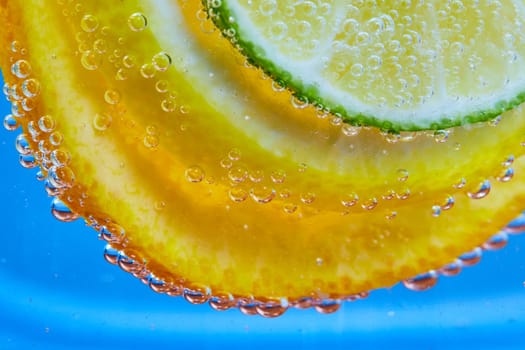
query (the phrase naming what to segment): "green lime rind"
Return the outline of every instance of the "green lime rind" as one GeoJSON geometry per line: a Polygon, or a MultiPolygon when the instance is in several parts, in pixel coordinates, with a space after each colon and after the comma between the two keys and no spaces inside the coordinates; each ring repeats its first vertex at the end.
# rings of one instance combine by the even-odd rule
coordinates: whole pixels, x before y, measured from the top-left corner
{"type": "Polygon", "coordinates": [[[362,113],[354,113],[336,102],[320,96],[318,87],[304,82],[294,77],[291,73],[277,65],[267,57],[264,49],[256,43],[244,38],[234,15],[227,6],[227,0],[222,0],[219,6],[212,0],[201,0],[210,18],[221,33],[225,37],[245,56],[247,63],[260,69],[280,86],[288,90],[300,101],[313,105],[334,115],[341,117],[345,123],[358,126],[376,127],[383,131],[391,133],[398,133],[404,131],[440,130],[470,124],[489,121],[525,102],[525,89],[511,99],[498,101],[495,105],[487,109],[473,112],[466,115],[459,115],[452,118],[448,116],[435,120],[428,124],[413,122],[394,122],[362,113]]]}

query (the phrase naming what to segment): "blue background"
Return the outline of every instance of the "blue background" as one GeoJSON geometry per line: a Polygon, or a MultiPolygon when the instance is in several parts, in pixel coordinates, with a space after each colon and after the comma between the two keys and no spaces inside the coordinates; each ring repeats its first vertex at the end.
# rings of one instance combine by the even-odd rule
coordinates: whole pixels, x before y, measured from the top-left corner
{"type": "MultiPolygon", "coordinates": [[[[157,294],[118,268],[105,262],[102,256],[105,243],[97,239],[97,234],[80,220],[73,223],[61,223],[50,215],[50,199],[36,178],[36,169],[28,170],[19,166],[14,141],[19,131],[11,132],[0,129],[1,182],[0,189],[0,213],[2,221],[0,233],[0,349],[106,349],[123,348],[127,349],[163,347],[169,349],[184,346],[198,349],[225,346],[229,348],[266,347],[328,348],[451,349],[475,346],[479,349],[525,349],[525,235],[511,236],[510,243],[504,250],[485,253],[479,265],[465,269],[459,277],[441,278],[436,287],[426,292],[410,292],[398,284],[393,289],[373,291],[368,299],[346,304],[336,314],[322,315],[312,310],[290,310],[278,319],[245,316],[237,310],[218,312],[205,305],[191,305],[182,299],[157,294]]],[[[9,113],[9,104],[2,98],[0,104],[0,115],[9,113]]]]}

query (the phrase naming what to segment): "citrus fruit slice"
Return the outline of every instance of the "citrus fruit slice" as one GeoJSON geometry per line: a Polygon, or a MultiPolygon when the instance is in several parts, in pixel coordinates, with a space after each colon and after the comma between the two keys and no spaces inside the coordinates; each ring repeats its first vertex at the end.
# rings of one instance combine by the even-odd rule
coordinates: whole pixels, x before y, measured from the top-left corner
{"type": "Polygon", "coordinates": [[[248,62],[261,68],[279,84],[292,90],[297,97],[338,114],[351,124],[376,126],[386,130],[405,130],[438,129],[490,119],[523,101],[525,97],[524,65],[525,39],[522,28],[525,22],[525,10],[521,1],[511,1],[503,6],[501,2],[457,1],[347,1],[207,0],[206,4],[211,17],[221,30],[247,58],[248,62]]]}
{"type": "Polygon", "coordinates": [[[3,90],[12,104],[12,113],[4,120],[9,129],[23,128],[16,141],[23,166],[39,166],[48,193],[54,196],[52,213],[65,222],[81,216],[110,244],[104,257],[139,278],[156,291],[183,296],[194,303],[208,302],[217,309],[238,307],[245,312],[277,317],[290,306],[314,306],[323,311],[335,311],[339,301],[404,280],[414,289],[423,289],[435,282],[435,272],[423,279],[409,279],[419,273],[439,268],[481,245],[520,212],[525,197],[523,136],[525,132],[525,112],[520,104],[494,121],[435,131],[392,134],[371,127],[354,127],[342,122],[341,118],[295,100],[289,91],[283,91],[256,69],[244,66],[244,58],[214,27],[200,3],[181,1],[129,1],[117,7],[102,1],[76,2],[0,1],[0,16],[6,28],[1,34],[0,64],[6,83],[3,90]]]}

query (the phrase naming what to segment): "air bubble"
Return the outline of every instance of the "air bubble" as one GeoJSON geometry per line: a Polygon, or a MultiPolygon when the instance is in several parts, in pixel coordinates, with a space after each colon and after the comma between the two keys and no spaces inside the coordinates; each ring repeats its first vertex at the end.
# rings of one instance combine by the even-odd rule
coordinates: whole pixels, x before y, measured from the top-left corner
{"type": "Polygon", "coordinates": [[[346,207],[351,207],[357,204],[357,203],[359,199],[358,195],[354,193],[352,193],[345,195],[341,200],[341,204],[346,207]]]}
{"type": "Polygon", "coordinates": [[[137,12],[129,16],[128,21],[128,25],[131,30],[137,32],[143,31],[147,26],[148,22],[146,17],[141,13],[137,12]]]}
{"type": "Polygon", "coordinates": [[[235,148],[234,148],[229,151],[228,156],[232,161],[236,161],[240,159],[241,157],[241,151],[239,149],[235,148]]]}
{"type": "Polygon", "coordinates": [[[79,218],[79,215],[75,213],[62,201],[58,198],[53,198],[52,202],[51,203],[51,212],[54,217],[59,220],[63,222],[71,222],[79,218]]]}
{"type": "Polygon", "coordinates": [[[309,104],[306,98],[294,96],[292,96],[290,101],[291,101],[292,106],[297,109],[304,109],[309,106],[309,104]]]}
{"type": "Polygon", "coordinates": [[[204,178],[205,177],[205,173],[203,169],[199,166],[195,165],[190,167],[185,170],[185,176],[188,182],[197,183],[201,182],[204,178]]]}
{"type": "Polygon", "coordinates": [[[19,123],[18,121],[13,115],[9,114],[5,116],[3,123],[5,129],[9,131],[13,131],[17,129],[19,127],[19,123]]]}
{"type": "Polygon", "coordinates": [[[169,87],[169,83],[165,80],[160,80],[156,82],[155,87],[157,91],[157,92],[161,93],[165,93],[168,91],[169,87]]]}
{"type": "Polygon", "coordinates": [[[375,209],[378,204],[378,200],[375,198],[371,198],[369,199],[368,199],[363,203],[361,205],[362,208],[366,210],[371,210],[375,209]]]}
{"type": "Polygon", "coordinates": [[[461,260],[457,259],[457,260],[442,267],[438,270],[439,273],[444,276],[453,276],[457,275],[461,272],[463,264],[462,264],[461,260]]]}
{"type": "Polygon", "coordinates": [[[125,67],[129,69],[129,68],[133,68],[136,64],[136,60],[135,56],[131,55],[126,55],[122,58],[122,62],[124,66],[125,67]]]}
{"type": "Polygon", "coordinates": [[[112,121],[112,119],[111,115],[104,113],[97,113],[93,119],[93,123],[92,124],[94,129],[98,131],[103,131],[107,130],[110,126],[112,121]]]}
{"type": "Polygon", "coordinates": [[[524,232],[525,232],[525,214],[523,213],[522,213],[508,224],[507,225],[504,230],[506,233],[513,234],[520,234],[524,232]]]}
{"type": "Polygon", "coordinates": [[[464,266],[472,266],[476,264],[480,261],[482,256],[482,252],[481,248],[478,247],[473,250],[469,252],[462,254],[459,258],[464,266]]]}
{"type": "Polygon", "coordinates": [[[433,287],[437,282],[438,278],[438,274],[433,270],[426,273],[422,274],[410,279],[404,280],[403,284],[407,289],[415,291],[422,291],[427,290],[433,287]]]}
{"type": "Polygon", "coordinates": [[[144,78],[149,79],[153,78],[155,75],[156,70],[153,64],[146,63],[141,66],[140,71],[141,74],[144,78]]]}
{"type": "Polygon", "coordinates": [[[88,14],[81,19],[80,26],[83,31],[86,32],[90,33],[96,31],[99,25],[98,19],[95,16],[88,14]]]}
{"type": "Polygon", "coordinates": [[[452,186],[457,189],[461,189],[465,187],[466,183],[467,182],[465,178],[461,178],[452,186]]]}
{"type": "Polygon", "coordinates": [[[265,204],[270,202],[275,198],[276,192],[274,189],[266,186],[259,186],[251,189],[250,190],[250,195],[253,200],[259,203],[265,204]]]}
{"type": "Polygon", "coordinates": [[[157,70],[162,72],[167,70],[171,64],[172,60],[170,56],[165,52],[160,52],[154,56],[152,61],[155,68],[157,70]]]}
{"type": "Polygon", "coordinates": [[[397,179],[399,182],[403,182],[407,181],[407,180],[409,176],[409,172],[405,169],[398,169],[397,172],[397,179]]]}
{"type": "Polygon", "coordinates": [[[296,204],[292,203],[286,203],[283,205],[283,209],[285,213],[291,214],[297,211],[298,207],[296,204]]]}
{"type": "Polygon", "coordinates": [[[439,217],[441,214],[442,209],[440,205],[436,205],[432,206],[432,216],[437,217],[439,217]]]}
{"type": "Polygon", "coordinates": [[[489,194],[491,189],[491,185],[489,180],[485,180],[480,184],[478,190],[477,188],[475,192],[469,192],[467,193],[470,198],[475,199],[481,199],[485,197],[489,194]]]}
{"type": "Polygon", "coordinates": [[[455,202],[455,201],[454,197],[450,196],[446,198],[445,202],[441,207],[442,210],[449,210],[454,206],[455,202]]]}
{"type": "Polygon", "coordinates": [[[316,311],[322,314],[330,314],[335,312],[340,309],[341,305],[341,301],[337,300],[328,299],[324,299],[316,305],[314,307],[316,311]]]}
{"type": "Polygon", "coordinates": [[[284,182],[286,178],[286,172],[283,170],[276,170],[271,173],[270,177],[273,183],[280,184],[284,182]]]}
{"type": "Polygon", "coordinates": [[[95,40],[95,41],[93,44],[93,49],[99,54],[104,54],[107,50],[107,44],[106,40],[100,38],[100,39],[95,40]]]}
{"type": "Polygon", "coordinates": [[[508,168],[504,170],[501,175],[497,177],[497,180],[501,182],[506,182],[510,181],[513,177],[514,176],[514,172],[513,168],[508,168]]]}
{"type": "Polygon", "coordinates": [[[248,176],[248,172],[246,168],[242,166],[235,166],[230,169],[228,173],[228,178],[232,181],[236,183],[240,183],[245,181],[246,180],[248,176]]]}
{"type": "Polygon", "coordinates": [[[121,98],[120,92],[116,91],[118,90],[111,89],[107,89],[104,94],[104,98],[105,102],[111,105],[115,105],[119,103],[121,98]]]}
{"type": "Polygon", "coordinates": [[[102,62],[102,57],[94,51],[90,50],[86,50],[88,51],[83,52],[81,58],[81,63],[84,68],[88,70],[97,70],[102,62]]]}
{"type": "Polygon", "coordinates": [[[31,148],[26,134],[19,134],[16,138],[15,143],[15,147],[18,152],[22,155],[27,155],[31,154],[31,148]]]}
{"type": "Polygon", "coordinates": [[[18,60],[11,66],[11,70],[12,74],[21,79],[26,78],[30,75],[32,70],[30,65],[28,61],[24,60],[18,60]]]}
{"type": "Polygon", "coordinates": [[[508,237],[507,233],[503,232],[501,232],[494,235],[485,242],[482,246],[483,249],[488,250],[497,250],[502,248],[506,246],[508,241],[508,237]]]}
{"type": "Polygon", "coordinates": [[[20,165],[27,169],[31,169],[36,167],[39,165],[38,164],[34,155],[30,154],[21,154],[19,159],[18,160],[20,163],[20,165]]]}
{"type": "Polygon", "coordinates": [[[357,127],[346,123],[342,125],[341,129],[342,133],[346,136],[354,136],[358,135],[360,130],[359,127],[357,127]]]}
{"type": "Polygon", "coordinates": [[[161,102],[161,107],[164,112],[170,113],[175,111],[177,107],[177,103],[176,103],[175,99],[171,98],[166,98],[168,99],[163,99],[161,102]]]}
{"type": "Polygon", "coordinates": [[[245,201],[248,195],[247,191],[241,188],[238,187],[234,187],[230,189],[228,193],[231,200],[235,202],[241,202],[245,201]]]}
{"type": "Polygon", "coordinates": [[[160,141],[158,136],[156,135],[145,135],[143,139],[143,143],[145,147],[152,149],[155,148],[159,145],[160,141]]]}
{"type": "Polygon", "coordinates": [[[264,317],[269,318],[274,318],[282,315],[288,309],[287,302],[285,306],[284,304],[278,301],[272,301],[268,302],[262,303],[256,305],[256,310],[258,314],[264,317]]]}
{"type": "Polygon", "coordinates": [[[252,182],[256,183],[260,183],[264,178],[264,173],[262,170],[258,169],[254,170],[251,170],[249,173],[249,178],[252,182]]]}
{"type": "Polygon", "coordinates": [[[314,202],[316,197],[317,196],[313,193],[310,192],[306,193],[302,193],[300,196],[301,201],[305,204],[310,204],[314,202]]]}
{"type": "Polygon", "coordinates": [[[34,97],[38,95],[40,91],[40,83],[35,79],[30,78],[32,79],[26,79],[22,84],[22,91],[25,96],[29,98],[30,98],[34,97]]]}
{"type": "Polygon", "coordinates": [[[438,130],[434,132],[434,140],[438,143],[443,143],[447,141],[449,137],[449,132],[446,130],[438,130]]]}

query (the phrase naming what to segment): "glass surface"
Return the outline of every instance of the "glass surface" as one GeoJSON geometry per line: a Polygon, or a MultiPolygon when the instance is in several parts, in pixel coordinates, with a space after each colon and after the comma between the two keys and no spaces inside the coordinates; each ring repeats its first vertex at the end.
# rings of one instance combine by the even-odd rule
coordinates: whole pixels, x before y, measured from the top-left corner
{"type": "MultiPolygon", "coordinates": [[[[36,180],[36,169],[27,170],[20,167],[14,144],[17,133],[0,129],[0,152],[2,159],[1,213],[3,222],[0,238],[0,349],[129,349],[166,347],[217,348],[222,345],[232,348],[259,346],[313,348],[461,349],[474,346],[478,349],[522,349],[525,345],[523,334],[525,327],[525,266],[524,259],[525,235],[512,235],[506,249],[495,252],[485,252],[479,265],[464,269],[460,276],[448,278],[441,277],[437,285],[428,292],[410,292],[400,284],[390,289],[373,291],[367,299],[344,304],[336,314],[323,315],[311,310],[290,310],[277,319],[265,319],[258,316],[246,316],[236,309],[218,313],[206,305],[191,305],[181,298],[156,294],[138,280],[105,261],[102,256],[105,243],[97,238],[96,232],[79,220],[73,223],[61,223],[50,215],[50,202],[41,183],[36,180]]],[[[9,113],[9,104],[2,98],[0,109],[2,116],[9,113]]]]}

